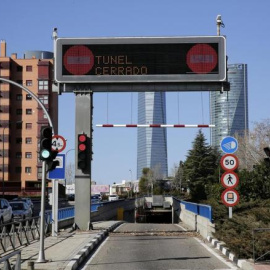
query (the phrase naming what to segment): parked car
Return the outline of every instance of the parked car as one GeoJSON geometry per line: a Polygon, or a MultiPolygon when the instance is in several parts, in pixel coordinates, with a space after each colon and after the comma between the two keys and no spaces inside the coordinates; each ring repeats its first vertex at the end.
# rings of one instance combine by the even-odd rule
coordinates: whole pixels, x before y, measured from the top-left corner
{"type": "Polygon", "coordinates": [[[100,194],[93,194],[95,195],[91,195],[91,203],[99,203],[101,198],[100,194]]]}
{"type": "Polygon", "coordinates": [[[0,198],[0,224],[11,222],[13,218],[13,215],[12,208],[7,200],[3,198],[0,198]]]}
{"type": "Polygon", "coordinates": [[[34,205],[31,199],[29,198],[24,198],[26,197],[20,198],[22,197],[16,197],[18,198],[14,198],[13,201],[22,201],[28,204],[31,209],[33,210],[34,209],[34,205]]]}
{"type": "Polygon", "coordinates": [[[110,195],[109,194],[108,200],[111,201],[119,200],[119,196],[114,194],[110,195]]]}
{"type": "Polygon", "coordinates": [[[14,219],[15,220],[24,220],[24,219],[32,217],[32,209],[26,202],[20,201],[11,201],[10,204],[12,208],[14,219]]]}

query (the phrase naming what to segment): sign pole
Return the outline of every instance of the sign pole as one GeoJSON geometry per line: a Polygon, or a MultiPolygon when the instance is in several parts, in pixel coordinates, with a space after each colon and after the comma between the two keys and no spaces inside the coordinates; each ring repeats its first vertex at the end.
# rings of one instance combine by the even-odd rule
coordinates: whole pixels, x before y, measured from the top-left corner
{"type": "Polygon", "coordinates": [[[231,220],[232,216],[232,207],[229,207],[229,217],[231,220]]]}
{"type": "Polygon", "coordinates": [[[53,218],[52,229],[52,236],[57,237],[58,233],[58,191],[59,183],[58,179],[54,179],[53,182],[53,191],[52,189],[53,194],[53,198],[52,211],[53,215],[52,220],[53,218]]]}

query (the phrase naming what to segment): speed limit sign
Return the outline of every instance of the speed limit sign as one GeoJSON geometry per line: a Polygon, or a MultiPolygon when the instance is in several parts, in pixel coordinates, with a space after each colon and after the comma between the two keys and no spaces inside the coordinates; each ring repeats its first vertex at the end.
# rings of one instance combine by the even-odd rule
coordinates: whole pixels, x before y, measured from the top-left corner
{"type": "Polygon", "coordinates": [[[220,163],[223,170],[230,170],[232,171],[238,168],[239,163],[238,159],[235,155],[231,154],[228,154],[224,155],[221,159],[220,163]]]}

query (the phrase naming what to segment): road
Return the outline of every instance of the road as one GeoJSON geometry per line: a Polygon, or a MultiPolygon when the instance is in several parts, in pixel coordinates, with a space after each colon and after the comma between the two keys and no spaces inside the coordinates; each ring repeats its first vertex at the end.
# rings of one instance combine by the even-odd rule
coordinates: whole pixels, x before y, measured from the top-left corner
{"type": "Polygon", "coordinates": [[[166,269],[175,270],[202,269],[206,270],[223,269],[238,269],[218,255],[198,238],[192,232],[184,232],[178,225],[172,224],[124,224],[111,234],[86,263],[82,270],[123,270],[133,270],[146,269],[152,270],[166,269]]]}

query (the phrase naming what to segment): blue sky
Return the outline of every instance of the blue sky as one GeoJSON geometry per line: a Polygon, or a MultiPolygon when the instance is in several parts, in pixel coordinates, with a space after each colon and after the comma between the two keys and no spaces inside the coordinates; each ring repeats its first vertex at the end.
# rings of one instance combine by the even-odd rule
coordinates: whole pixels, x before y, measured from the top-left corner
{"type": "MultiPolygon", "coordinates": [[[[134,1],[122,0],[107,1],[103,0],[96,1],[90,0],[48,0],[44,1],[36,0],[1,0],[0,19],[0,38],[7,41],[7,54],[18,53],[18,57],[22,57],[24,52],[30,50],[53,50],[53,43],[51,37],[53,28],[57,26],[59,37],[103,37],[126,36],[185,36],[216,35],[216,16],[220,14],[225,25],[220,32],[227,37],[227,53],[230,64],[237,63],[248,63],[249,111],[250,128],[256,120],[260,122],[268,118],[270,111],[269,107],[270,93],[269,85],[270,65],[270,39],[269,35],[270,23],[269,17],[270,1],[266,0],[255,1],[249,0],[228,0],[224,1],[212,0],[195,0],[191,1],[175,0],[138,0],[134,1]]],[[[137,142],[137,129],[110,129],[94,128],[94,158],[92,170],[92,178],[99,184],[110,184],[125,179],[136,178],[137,142]]],[[[209,93],[194,92],[190,93],[183,92],[179,93],[167,93],[167,124],[209,124],[209,93]]],[[[137,123],[137,93],[102,93],[94,95],[94,125],[109,122],[115,124],[137,123]]],[[[197,129],[168,129],[168,156],[169,172],[180,160],[184,160],[198,131],[197,129]]],[[[64,94],[59,97],[59,134],[67,139],[67,150],[74,148],[75,126],[74,120],[75,106],[73,94],[64,94]]],[[[74,150],[68,154],[68,162],[72,162],[74,158],[74,150]]],[[[205,129],[204,132],[208,140],[210,131],[205,129]]]]}

